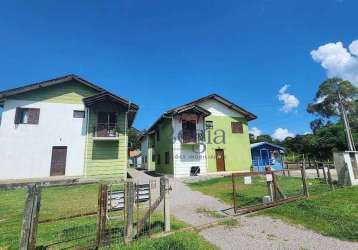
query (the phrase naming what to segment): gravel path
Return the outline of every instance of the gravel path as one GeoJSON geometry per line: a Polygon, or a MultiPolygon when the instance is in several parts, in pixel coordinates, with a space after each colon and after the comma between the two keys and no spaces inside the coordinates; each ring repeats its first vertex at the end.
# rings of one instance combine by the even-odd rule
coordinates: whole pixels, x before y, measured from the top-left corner
{"type": "MultiPolygon", "coordinates": [[[[242,249],[295,249],[299,250],[306,249],[347,249],[358,250],[358,243],[346,242],[324,236],[299,226],[288,224],[280,220],[264,216],[240,216],[238,219],[241,224],[237,227],[230,227],[221,225],[202,230],[200,233],[204,238],[221,249],[227,250],[242,249]]],[[[206,208],[208,210],[217,211],[219,212],[229,206],[210,196],[205,195],[197,191],[193,191],[180,180],[176,179],[171,180],[173,190],[170,195],[171,213],[181,220],[193,226],[200,226],[217,220],[219,219],[202,213],[198,213],[198,209],[206,208]]]]}
{"type": "MultiPolygon", "coordinates": [[[[320,249],[324,250],[328,249],[332,249],[358,250],[358,243],[347,242],[324,236],[299,226],[288,224],[280,220],[264,216],[239,216],[239,226],[235,227],[230,227],[223,225],[214,226],[200,231],[200,234],[207,240],[221,249],[226,250],[243,249],[247,250],[274,249],[295,249],[299,250],[308,249],[320,249]]],[[[173,189],[170,195],[170,209],[172,214],[177,218],[195,227],[201,226],[218,220],[218,216],[225,215],[220,211],[229,208],[227,205],[214,198],[192,190],[188,187],[179,179],[171,179],[170,182],[173,189]],[[204,209],[208,211],[215,211],[214,216],[203,211],[204,209]]],[[[149,176],[142,172],[132,171],[133,180],[145,183],[147,180],[155,178],[149,176]]]]}

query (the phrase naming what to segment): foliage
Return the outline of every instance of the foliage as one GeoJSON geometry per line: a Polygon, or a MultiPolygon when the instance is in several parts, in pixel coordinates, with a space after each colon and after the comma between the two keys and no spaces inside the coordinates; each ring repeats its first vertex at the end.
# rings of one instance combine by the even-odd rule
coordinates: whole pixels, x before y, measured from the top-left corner
{"type": "Polygon", "coordinates": [[[129,149],[131,150],[140,149],[141,145],[140,140],[140,138],[143,134],[144,133],[140,131],[133,127],[129,129],[128,134],[129,149]]]}
{"type": "Polygon", "coordinates": [[[309,199],[285,204],[281,206],[268,210],[264,211],[264,214],[287,220],[292,223],[299,224],[316,231],[324,235],[338,238],[344,240],[358,241],[358,215],[357,211],[358,207],[358,186],[353,187],[347,187],[331,192],[324,193],[320,195],[313,196],[309,199]]]}
{"type": "Polygon", "coordinates": [[[320,85],[315,97],[314,102],[308,105],[307,110],[310,113],[314,114],[319,117],[326,118],[337,117],[340,115],[339,106],[339,97],[338,93],[340,93],[342,98],[344,107],[349,113],[356,112],[357,108],[358,88],[356,87],[348,81],[344,81],[339,78],[330,78],[325,81],[320,85]]]}
{"type": "Polygon", "coordinates": [[[255,138],[256,137],[252,134],[248,135],[250,136],[250,143],[266,142],[273,143],[280,143],[276,140],[273,140],[273,139],[270,135],[266,134],[260,135],[255,138]]]}

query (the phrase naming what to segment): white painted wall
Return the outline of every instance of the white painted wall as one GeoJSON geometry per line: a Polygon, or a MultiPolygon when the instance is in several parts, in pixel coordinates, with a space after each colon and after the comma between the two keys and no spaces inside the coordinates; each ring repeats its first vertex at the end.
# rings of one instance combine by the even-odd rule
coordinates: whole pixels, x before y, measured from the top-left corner
{"type": "MultiPolygon", "coordinates": [[[[199,145],[193,151],[192,145],[182,145],[178,138],[173,145],[173,153],[174,173],[174,177],[181,177],[190,176],[190,171],[191,167],[196,166],[200,166],[200,174],[206,174],[207,170],[206,151],[204,145],[199,145]]],[[[182,129],[182,123],[176,117],[172,121],[173,130],[174,132],[174,136],[177,137],[179,133],[182,129]]],[[[202,118],[197,125],[197,129],[203,129],[203,123],[202,118]]]]}
{"type": "Polygon", "coordinates": [[[50,176],[50,171],[52,151],[52,146],[67,146],[66,176],[76,176],[83,175],[86,129],[86,118],[73,118],[73,110],[85,110],[84,104],[64,104],[56,103],[36,102],[20,100],[6,100],[0,128],[0,179],[34,178],[50,176]],[[15,125],[14,122],[16,107],[40,108],[39,125],[22,124],[15,125]]]}
{"type": "Polygon", "coordinates": [[[225,116],[238,117],[242,117],[244,116],[240,113],[233,110],[229,108],[223,104],[213,99],[209,99],[211,100],[207,100],[200,103],[197,105],[211,112],[211,115],[216,116],[225,116]]]}

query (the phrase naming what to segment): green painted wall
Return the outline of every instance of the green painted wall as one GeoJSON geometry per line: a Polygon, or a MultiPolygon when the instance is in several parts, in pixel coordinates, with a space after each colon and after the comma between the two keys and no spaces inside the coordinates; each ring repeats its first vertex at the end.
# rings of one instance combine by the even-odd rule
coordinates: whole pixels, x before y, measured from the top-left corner
{"type": "Polygon", "coordinates": [[[13,99],[24,100],[39,101],[43,101],[53,103],[81,104],[84,97],[91,96],[99,92],[76,81],[73,80],[71,81],[56,85],[38,89],[33,91],[17,95],[12,97],[13,99]]]}
{"type": "Polygon", "coordinates": [[[172,120],[170,119],[163,119],[163,120],[158,126],[160,133],[160,140],[158,141],[155,135],[155,142],[154,151],[155,155],[156,155],[160,154],[161,162],[160,164],[156,163],[155,168],[156,172],[167,174],[174,174],[173,161],[173,151],[172,130],[172,120]],[[165,162],[165,152],[169,152],[169,162],[167,165],[165,162]]]}
{"type": "MultiPolygon", "coordinates": [[[[248,130],[248,127],[246,119],[242,118],[226,116],[214,116],[212,115],[205,118],[205,120],[209,121],[213,121],[213,129],[206,130],[206,134],[208,167],[208,172],[216,172],[216,160],[215,149],[224,149],[225,163],[225,171],[249,171],[252,163],[251,160],[251,154],[248,130]],[[231,128],[231,122],[235,122],[239,121],[243,123],[243,133],[232,133],[231,128]],[[217,144],[213,142],[216,135],[221,135],[221,132],[215,132],[218,134],[213,133],[218,129],[222,129],[225,134],[225,142],[217,144]]],[[[221,139],[217,138],[217,142],[221,142],[221,139]]]]}
{"type": "Polygon", "coordinates": [[[85,173],[86,177],[91,178],[103,179],[114,178],[126,179],[127,171],[127,144],[128,140],[125,128],[125,112],[117,109],[112,110],[106,106],[106,107],[97,106],[90,109],[89,122],[89,127],[87,137],[86,148],[85,173]],[[94,129],[93,129],[97,122],[97,111],[117,111],[117,122],[120,134],[118,141],[94,141],[93,138],[94,129]]]}

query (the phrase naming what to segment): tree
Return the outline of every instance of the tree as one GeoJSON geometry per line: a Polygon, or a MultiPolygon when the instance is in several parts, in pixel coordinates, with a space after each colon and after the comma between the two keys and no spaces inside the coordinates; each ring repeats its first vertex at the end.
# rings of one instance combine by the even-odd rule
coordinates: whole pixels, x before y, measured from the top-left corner
{"type": "Polygon", "coordinates": [[[256,137],[252,134],[249,135],[250,139],[250,143],[265,142],[263,141],[272,143],[273,141],[272,137],[271,136],[266,134],[260,135],[255,138],[256,137]]]}
{"type": "Polygon", "coordinates": [[[353,114],[357,112],[358,104],[357,97],[358,99],[358,88],[348,81],[345,81],[339,78],[330,78],[325,81],[320,85],[318,90],[314,99],[314,103],[309,104],[307,108],[308,112],[314,114],[319,118],[310,124],[316,129],[325,125],[324,123],[325,119],[326,121],[333,117],[340,117],[339,102],[339,98],[338,93],[340,92],[343,100],[343,104],[345,108],[349,114],[353,114]]]}
{"type": "Polygon", "coordinates": [[[129,149],[132,150],[139,149],[141,147],[140,138],[143,134],[144,133],[140,131],[133,127],[128,130],[128,135],[129,149]]]}

